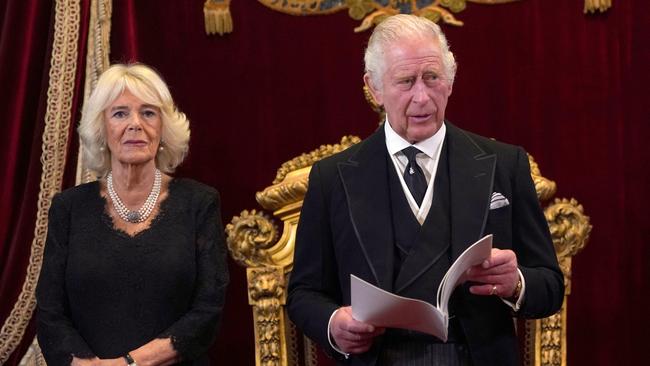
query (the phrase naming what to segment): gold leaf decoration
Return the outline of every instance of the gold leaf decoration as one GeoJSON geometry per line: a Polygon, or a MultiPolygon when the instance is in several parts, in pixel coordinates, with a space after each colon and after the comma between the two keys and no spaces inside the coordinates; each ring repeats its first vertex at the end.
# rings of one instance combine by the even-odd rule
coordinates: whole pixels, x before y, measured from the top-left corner
{"type": "Polygon", "coordinates": [[[277,184],[284,180],[287,174],[293,171],[306,167],[310,167],[315,162],[323,158],[344,150],[353,145],[361,141],[359,137],[355,136],[343,136],[339,144],[333,144],[321,145],[319,148],[308,153],[304,153],[297,157],[282,164],[278,170],[273,184],[277,184]]]}
{"type": "Polygon", "coordinates": [[[584,9],[584,13],[594,13],[598,11],[602,13],[609,9],[612,5],[612,1],[610,0],[585,0],[584,9]]]}
{"type": "Polygon", "coordinates": [[[353,19],[361,21],[361,24],[354,29],[355,32],[362,32],[378,24],[389,16],[401,13],[413,14],[427,18],[435,22],[442,21],[447,24],[458,26],[462,26],[463,22],[457,19],[453,14],[465,10],[468,1],[479,4],[501,4],[521,0],[397,0],[380,1],[376,0],[286,0],[282,1],[274,0],[257,0],[266,6],[277,11],[293,15],[315,15],[330,14],[348,8],[348,15],[353,19]]]}
{"type": "Polygon", "coordinates": [[[270,218],[264,214],[255,210],[243,210],[240,215],[233,217],[231,223],[226,226],[227,244],[234,260],[238,262],[241,266],[252,267],[259,266],[270,262],[270,255],[267,249],[273,245],[277,239],[278,231],[270,218]]]}
{"type": "Polygon", "coordinates": [[[207,35],[216,34],[223,35],[227,33],[231,33],[233,30],[233,23],[229,7],[230,5],[230,0],[206,0],[204,4],[204,14],[205,30],[207,35]]]}

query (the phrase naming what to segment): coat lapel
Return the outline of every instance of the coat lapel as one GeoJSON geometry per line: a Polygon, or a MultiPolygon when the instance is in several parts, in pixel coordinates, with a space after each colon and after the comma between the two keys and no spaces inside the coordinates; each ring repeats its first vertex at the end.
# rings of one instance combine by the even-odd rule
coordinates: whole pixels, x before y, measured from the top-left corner
{"type": "Polygon", "coordinates": [[[352,225],[357,239],[378,286],[388,291],[392,291],[393,277],[393,233],[390,210],[389,193],[387,178],[387,152],[384,129],[381,127],[360,145],[359,150],[346,161],[339,163],[338,168],[340,176],[345,192],[352,225]]]}
{"type": "Polygon", "coordinates": [[[487,153],[477,145],[469,134],[447,122],[447,137],[449,144],[449,158],[451,205],[451,233],[452,261],[456,259],[466,248],[482,236],[485,228],[493,186],[496,163],[496,155],[487,153]]]}

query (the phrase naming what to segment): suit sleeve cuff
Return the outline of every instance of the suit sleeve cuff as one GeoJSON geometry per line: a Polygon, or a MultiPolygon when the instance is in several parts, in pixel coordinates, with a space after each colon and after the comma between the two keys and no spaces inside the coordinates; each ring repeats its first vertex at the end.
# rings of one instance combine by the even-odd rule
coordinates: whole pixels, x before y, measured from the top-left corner
{"type": "Polygon", "coordinates": [[[331,336],[330,330],[332,321],[335,315],[340,309],[340,308],[334,311],[330,317],[328,322],[327,331],[327,336],[330,346],[337,352],[345,357],[345,359],[348,359],[350,355],[349,353],[344,352],[340,350],[331,336]]]}
{"type": "Polygon", "coordinates": [[[522,287],[518,298],[516,302],[514,303],[503,298],[501,298],[502,301],[513,309],[513,311],[517,312],[521,307],[524,298],[526,287],[525,279],[520,269],[518,268],[517,270],[520,278],[522,287]]]}

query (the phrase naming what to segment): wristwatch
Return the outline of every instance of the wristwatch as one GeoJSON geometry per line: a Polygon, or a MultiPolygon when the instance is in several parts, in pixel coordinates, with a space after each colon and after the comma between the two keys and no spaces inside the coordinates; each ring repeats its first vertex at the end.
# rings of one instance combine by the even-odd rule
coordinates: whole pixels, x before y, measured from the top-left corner
{"type": "Polygon", "coordinates": [[[126,361],[128,366],[137,366],[137,364],[130,354],[128,353],[123,357],[126,361]]]}
{"type": "Polygon", "coordinates": [[[522,282],[521,278],[519,278],[515,288],[512,295],[508,300],[514,303],[516,303],[518,300],[521,293],[522,287],[522,282]]]}

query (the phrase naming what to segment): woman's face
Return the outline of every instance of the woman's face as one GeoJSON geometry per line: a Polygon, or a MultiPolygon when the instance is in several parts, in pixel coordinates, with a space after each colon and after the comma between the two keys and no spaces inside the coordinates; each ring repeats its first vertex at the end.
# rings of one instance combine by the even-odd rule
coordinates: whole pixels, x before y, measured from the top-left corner
{"type": "Polygon", "coordinates": [[[161,138],[162,128],[161,112],[158,107],[145,103],[126,89],[104,112],[104,118],[107,142],[111,155],[111,164],[114,168],[116,163],[137,165],[146,164],[153,161],[157,153],[161,138]]]}

